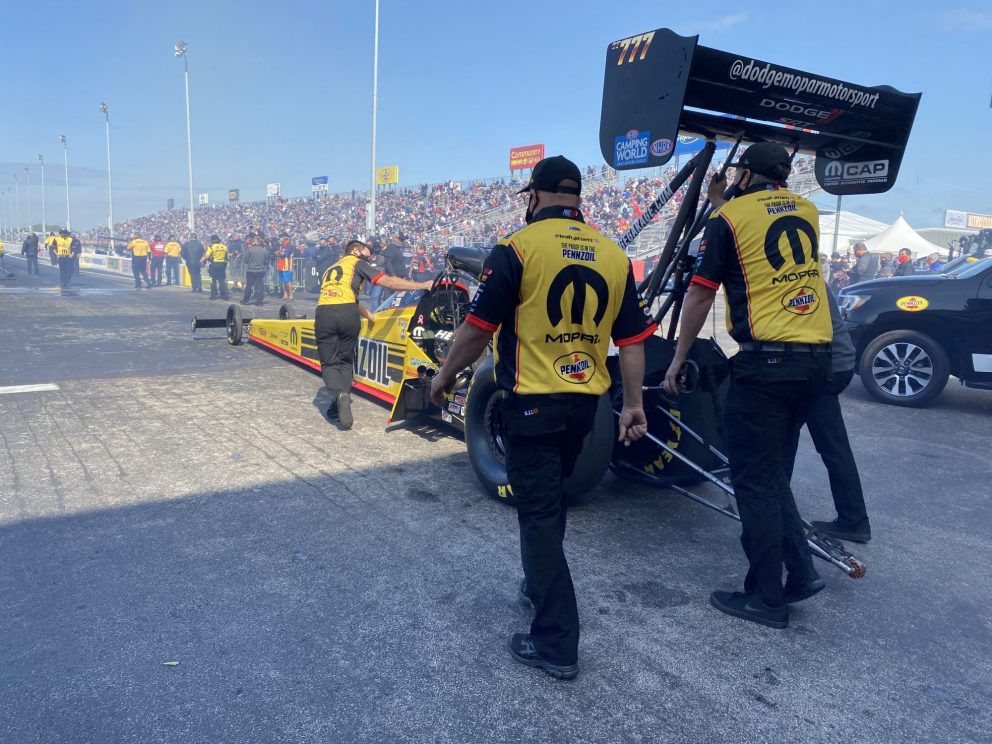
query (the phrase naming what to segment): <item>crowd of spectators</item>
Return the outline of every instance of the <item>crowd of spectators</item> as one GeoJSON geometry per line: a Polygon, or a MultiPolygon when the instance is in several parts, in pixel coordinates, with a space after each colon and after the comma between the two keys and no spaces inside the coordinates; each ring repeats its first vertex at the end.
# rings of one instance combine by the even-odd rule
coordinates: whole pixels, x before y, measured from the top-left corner
{"type": "MultiPolygon", "coordinates": [[[[489,245],[523,225],[524,206],[517,192],[522,184],[502,178],[484,181],[425,184],[415,188],[386,188],[376,193],[376,234],[386,237],[403,233],[412,249],[422,247],[429,252],[449,245],[456,239],[470,244],[489,245]]],[[[271,198],[266,201],[205,206],[196,210],[197,231],[202,235],[216,234],[227,240],[242,238],[253,230],[271,236],[286,233],[295,243],[312,245],[324,235],[337,244],[366,234],[367,194],[361,191],[311,198],[271,198]]],[[[674,165],[655,175],[626,178],[605,166],[589,166],[584,172],[583,211],[587,221],[614,238],[622,235],[677,173],[674,165]]],[[[183,239],[187,234],[185,210],[167,210],[116,224],[115,234],[124,238],[137,233],[146,238],[183,239]]],[[[681,203],[682,192],[678,192],[657,219],[671,220],[681,203]]],[[[812,168],[809,158],[797,158],[794,170],[800,179],[812,168]]],[[[94,232],[83,237],[86,245],[106,244],[106,237],[94,232]]]]}

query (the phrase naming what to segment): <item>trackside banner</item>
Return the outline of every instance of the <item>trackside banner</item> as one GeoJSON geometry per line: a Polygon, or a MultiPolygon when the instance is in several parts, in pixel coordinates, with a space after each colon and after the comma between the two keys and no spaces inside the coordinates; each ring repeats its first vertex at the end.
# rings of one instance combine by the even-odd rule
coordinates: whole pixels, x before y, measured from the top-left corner
{"type": "Polygon", "coordinates": [[[527,146],[511,148],[509,156],[509,166],[511,171],[533,168],[539,162],[545,158],[545,144],[536,144],[527,146]]]}

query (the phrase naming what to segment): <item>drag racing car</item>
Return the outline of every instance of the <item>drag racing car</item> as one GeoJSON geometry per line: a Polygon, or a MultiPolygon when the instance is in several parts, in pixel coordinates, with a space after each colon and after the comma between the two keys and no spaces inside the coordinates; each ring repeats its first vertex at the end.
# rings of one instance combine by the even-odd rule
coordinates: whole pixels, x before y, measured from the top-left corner
{"type": "MultiPolygon", "coordinates": [[[[645,408],[648,418],[648,436],[627,448],[614,441],[623,395],[617,355],[608,360],[611,388],[600,400],[596,418],[572,477],[564,484],[567,496],[595,488],[608,468],[621,477],[671,489],[730,518],[739,519],[722,449],[720,405],[729,371],[726,357],[713,340],[695,342],[684,373],[685,389],[674,397],[663,394],[661,383],[673,354],[682,302],[695,266],[689,251],[712,211],[708,201],[699,197],[719,139],[731,143],[724,171],[743,142],[777,141],[793,151],[815,155],[814,174],[821,187],[832,194],[882,193],[894,185],[920,98],[885,86],[865,87],[701,46],[697,37],[684,37],[664,28],[612,42],[607,50],[599,145],[608,164],[617,170],[664,166],[672,157],[680,133],[706,141],[618,241],[626,249],[679,191],[683,197],[654,269],[639,285],[640,293],[664,331],[646,340],[645,408]],[[688,488],[705,481],[730,498],[722,501],[688,488]]],[[[427,416],[463,429],[470,460],[485,492],[509,503],[514,497],[506,475],[500,401],[507,394],[496,386],[491,354],[462,371],[440,410],[429,402],[429,382],[444,359],[480,280],[486,250],[453,247],[430,291],[400,293],[377,311],[373,326],[364,321],[355,364],[355,388],[391,405],[391,423],[427,416]]],[[[319,371],[313,323],[284,306],[279,320],[245,319],[237,306],[230,306],[226,319],[194,320],[194,327],[226,326],[230,343],[240,343],[247,328],[247,340],[319,371]]],[[[820,535],[807,523],[805,529],[810,551],[856,579],[864,574],[865,566],[838,543],[820,535]]],[[[573,286],[558,302],[570,302],[588,287],[573,286]]],[[[795,230],[783,229],[781,237],[799,240],[795,230]]]]}
{"type": "Polygon", "coordinates": [[[943,273],[914,275],[871,280],[848,286],[838,296],[846,325],[856,346],[858,374],[867,392],[880,401],[894,405],[919,407],[927,405],[939,395],[953,374],[967,387],[992,390],[992,256],[973,261],[963,260],[943,273]]]}

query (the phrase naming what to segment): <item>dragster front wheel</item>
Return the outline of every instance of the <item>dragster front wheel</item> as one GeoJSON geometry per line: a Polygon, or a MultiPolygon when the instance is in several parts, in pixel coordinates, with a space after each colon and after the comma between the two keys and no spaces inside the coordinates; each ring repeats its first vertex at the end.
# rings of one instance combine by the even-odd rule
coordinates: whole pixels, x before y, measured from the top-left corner
{"type": "Polygon", "coordinates": [[[226,330],[228,343],[231,345],[239,345],[243,337],[243,323],[241,309],[238,305],[234,304],[228,306],[226,316],[226,330]]]}

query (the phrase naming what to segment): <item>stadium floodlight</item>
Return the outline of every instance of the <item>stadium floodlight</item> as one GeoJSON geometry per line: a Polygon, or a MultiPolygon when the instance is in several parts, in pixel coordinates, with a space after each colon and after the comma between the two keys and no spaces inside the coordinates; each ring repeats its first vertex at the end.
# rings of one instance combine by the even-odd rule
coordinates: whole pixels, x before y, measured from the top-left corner
{"type": "Polygon", "coordinates": [[[113,211],[112,188],[111,165],[111,149],[109,119],[109,105],[105,102],[100,102],[100,111],[105,115],[106,129],[107,160],[108,166],[108,204],[109,208],[108,219],[108,223],[110,247],[112,253],[115,247],[114,242],[114,230],[113,211]]]}
{"type": "Polygon", "coordinates": [[[41,169],[42,189],[42,231],[43,235],[47,235],[46,206],[45,176],[44,165],[44,158],[42,154],[38,154],[37,158],[40,164],[41,169]]]}
{"type": "Polygon", "coordinates": [[[27,227],[28,232],[32,232],[31,207],[32,200],[30,170],[26,164],[23,168],[26,174],[28,191],[28,197],[26,209],[27,227]]]}
{"type": "Polygon", "coordinates": [[[21,229],[19,206],[19,182],[16,173],[12,173],[15,185],[15,209],[16,221],[15,225],[16,233],[14,234],[20,233],[21,229]]]}
{"type": "Polygon", "coordinates": [[[60,143],[63,144],[64,150],[65,174],[66,206],[66,221],[65,230],[71,230],[71,216],[70,211],[69,188],[68,160],[67,151],[67,137],[62,133],[59,137],[60,143]]]}
{"type": "Polygon", "coordinates": [[[188,54],[188,44],[184,41],[179,41],[174,48],[176,58],[182,57],[184,62],[185,97],[186,105],[186,122],[188,153],[189,199],[188,226],[191,233],[195,230],[193,191],[193,179],[190,122],[189,85],[188,54]]]}

